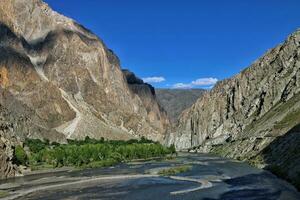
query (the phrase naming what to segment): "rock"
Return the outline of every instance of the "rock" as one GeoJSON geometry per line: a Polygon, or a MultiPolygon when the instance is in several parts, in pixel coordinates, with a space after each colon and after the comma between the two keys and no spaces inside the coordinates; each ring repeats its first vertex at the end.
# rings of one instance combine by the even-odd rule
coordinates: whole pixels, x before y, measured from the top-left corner
{"type": "MultiPolygon", "coordinates": [[[[285,133],[299,122],[298,118],[288,121],[286,125],[281,125],[284,119],[288,120],[287,118],[290,114],[298,111],[300,104],[299,100],[300,82],[299,44],[300,38],[300,31],[298,30],[287,39],[284,43],[269,51],[262,57],[256,61],[248,68],[243,71],[232,78],[219,82],[216,85],[211,91],[204,93],[192,107],[184,112],[180,118],[179,131],[177,131],[177,140],[181,137],[189,138],[189,147],[203,145],[207,142],[217,138],[229,136],[234,140],[245,138],[254,138],[275,137],[279,136],[285,133]]],[[[178,149],[182,148],[180,142],[175,142],[178,149]]]]}
{"type": "Polygon", "coordinates": [[[20,170],[18,166],[13,163],[14,159],[14,147],[17,145],[21,145],[20,141],[19,141],[14,132],[15,129],[17,129],[18,124],[22,123],[22,119],[16,119],[18,118],[12,119],[9,115],[9,111],[1,106],[1,103],[0,106],[0,179],[11,177],[13,177],[20,174],[20,170]]]}
{"type": "MultiPolygon", "coordinates": [[[[284,136],[294,127],[300,124],[300,30],[295,31],[285,42],[270,50],[263,56],[256,61],[248,68],[231,78],[217,83],[215,87],[201,96],[193,106],[182,114],[180,120],[178,127],[178,131],[169,134],[167,143],[170,144],[174,143],[177,149],[187,149],[193,147],[197,147],[199,152],[212,152],[225,156],[255,162],[261,166],[267,166],[270,159],[276,157],[276,154],[263,154],[270,146],[275,141],[284,136]],[[256,158],[261,156],[265,157],[258,162],[256,158]]],[[[300,172],[293,171],[294,175],[290,175],[288,179],[295,180],[300,172]]],[[[281,144],[273,145],[273,149],[279,148],[288,140],[282,139],[281,144]]],[[[287,151],[282,156],[294,154],[299,157],[300,153],[287,151]]],[[[300,170],[300,164],[295,158],[295,166],[300,170]]],[[[286,174],[290,168],[279,168],[286,174]]],[[[294,132],[294,135],[299,134],[294,132]]]]}
{"type": "MultiPolygon", "coordinates": [[[[63,142],[67,139],[82,139],[88,136],[92,138],[123,139],[137,138],[142,136],[155,140],[162,140],[168,123],[164,118],[165,114],[159,109],[153,94],[145,93],[146,96],[138,95],[133,95],[132,84],[125,79],[121,70],[118,57],[93,33],[74,21],[53,11],[47,4],[40,0],[3,0],[0,4],[0,90],[2,106],[8,109],[11,118],[19,117],[21,112],[25,120],[18,132],[14,131],[20,138],[46,138],[52,141],[63,142]]],[[[138,87],[134,92],[141,92],[138,87]]],[[[151,92],[155,90],[149,86],[151,92]]]]}
{"type": "MultiPolygon", "coordinates": [[[[146,108],[147,114],[149,121],[150,124],[158,130],[163,133],[167,130],[170,124],[167,114],[157,101],[157,99],[154,87],[149,84],[145,83],[139,78],[135,76],[135,74],[126,69],[122,70],[125,77],[127,81],[130,91],[131,91],[134,99],[136,95],[137,95],[142,102],[143,106],[146,108]]],[[[165,135],[156,135],[161,138],[152,138],[150,139],[161,141],[163,141],[165,135]]]]}

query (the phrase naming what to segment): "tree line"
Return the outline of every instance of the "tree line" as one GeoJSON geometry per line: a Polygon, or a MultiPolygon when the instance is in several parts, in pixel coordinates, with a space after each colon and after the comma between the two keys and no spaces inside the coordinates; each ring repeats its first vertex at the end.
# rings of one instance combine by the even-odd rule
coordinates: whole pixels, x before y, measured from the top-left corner
{"type": "Polygon", "coordinates": [[[145,159],[155,157],[163,157],[167,155],[176,153],[174,145],[170,147],[166,147],[156,142],[154,142],[143,137],[139,140],[132,140],[124,141],[114,140],[116,141],[102,139],[98,140],[87,137],[83,140],[68,140],[68,144],[61,144],[54,142],[50,142],[47,140],[42,141],[38,139],[26,139],[24,145],[30,151],[26,152],[23,147],[19,146],[15,147],[15,163],[30,166],[33,168],[40,165],[47,165],[55,168],[64,166],[87,167],[96,167],[109,166],[117,163],[129,161],[135,159],[145,159]]]}

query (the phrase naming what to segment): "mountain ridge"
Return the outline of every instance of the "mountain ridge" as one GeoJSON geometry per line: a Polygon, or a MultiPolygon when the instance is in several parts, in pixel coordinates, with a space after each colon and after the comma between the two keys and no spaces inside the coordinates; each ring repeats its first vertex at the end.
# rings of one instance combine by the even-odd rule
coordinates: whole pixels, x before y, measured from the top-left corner
{"type": "MultiPolygon", "coordinates": [[[[272,168],[276,165],[289,179],[295,182],[299,177],[299,165],[293,165],[293,168],[285,168],[280,164],[267,161],[268,160],[276,160],[276,154],[263,155],[264,149],[268,149],[273,141],[285,136],[291,130],[300,123],[299,115],[300,111],[299,97],[300,87],[300,29],[289,36],[286,41],[274,48],[268,51],[260,58],[255,61],[252,65],[233,77],[217,83],[213,89],[201,96],[193,106],[182,114],[177,131],[168,135],[167,140],[169,144],[174,143],[178,149],[189,149],[194,148],[194,151],[201,152],[213,152],[220,155],[243,160],[247,160],[261,167],[272,168]]],[[[286,151],[286,157],[291,156],[292,152],[286,151]]],[[[278,147],[273,146],[272,152],[278,147]]],[[[299,162],[297,158],[293,163],[299,162]]]]}

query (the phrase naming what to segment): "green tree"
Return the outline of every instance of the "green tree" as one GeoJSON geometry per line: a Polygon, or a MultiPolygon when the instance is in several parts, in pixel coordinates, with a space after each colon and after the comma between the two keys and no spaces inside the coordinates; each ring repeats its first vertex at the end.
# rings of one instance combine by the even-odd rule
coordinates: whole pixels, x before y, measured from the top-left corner
{"type": "Polygon", "coordinates": [[[19,165],[27,165],[28,159],[27,155],[25,151],[22,146],[19,145],[15,147],[14,156],[15,163],[19,165]]]}

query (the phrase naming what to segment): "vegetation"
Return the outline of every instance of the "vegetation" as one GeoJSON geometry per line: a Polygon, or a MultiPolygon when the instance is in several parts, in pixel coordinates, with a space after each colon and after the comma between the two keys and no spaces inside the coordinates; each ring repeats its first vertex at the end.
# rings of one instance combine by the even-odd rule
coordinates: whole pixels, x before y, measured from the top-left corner
{"type": "Polygon", "coordinates": [[[264,165],[265,164],[264,157],[260,154],[257,155],[249,159],[247,159],[247,163],[252,166],[256,167],[260,168],[259,167],[264,165]]]}
{"type": "Polygon", "coordinates": [[[28,158],[26,153],[22,146],[18,145],[19,146],[16,146],[14,153],[14,160],[16,164],[21,165],[26,165],[28,162],[28,158]]]}
{"type": "Polygon", "coordinates": [[[165,169],[162,170],[158,172],[159,175],[168,176],[174,175],[188,171],[192,169],[192,166],[188,165],[181,165],[183,166],[178,166],[165,169]]]}
{"type": "Polygon", "coordinates": [[[49,143],[49,141],[33,140],[27,139],[25,143],[29,148],[31,153],[30,154],[29,163],[31,167],[39,169],[39,166],[49,166],[55,167],[70,166],[74,166],[82,168],[89,167],[87,168],[110,166],[120,162],[123,162],[135,159],[145,159],[153,157],[162,157],[176,152],[174,147],[167,148],[158,143],[143,138],[139,140],[119,141],[105,141],[104,139],[98,140],[87,138],[81,141],[73,140],[68,140],[68,144],[49,143]]]}
{"type": "Polygon", "coordinates": [[[33,153],[37,153],[42,150],[46,148],[48,145],[49,147],[49,142],[48,140],[42,141],[38,139],[26,139],[25,141],[25,145],[29,147],[30,151],[33,153]]]}
{"type": "Polygon", "coordinates": [[[170,145],[169,149],[172,153],[172,154],[176,153],[177,156],[177,154],[176,149],[174,144],[170,145]]]}

